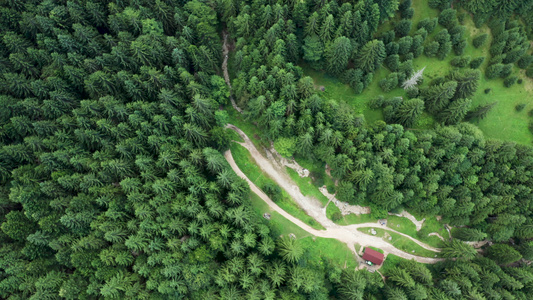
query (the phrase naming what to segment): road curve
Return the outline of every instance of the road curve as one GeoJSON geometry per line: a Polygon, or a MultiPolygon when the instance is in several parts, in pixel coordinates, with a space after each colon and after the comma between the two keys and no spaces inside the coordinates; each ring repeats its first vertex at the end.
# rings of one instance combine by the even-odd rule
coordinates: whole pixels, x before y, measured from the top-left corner
{"type": "Polygon", "coordinates": [[[227,127],[235,131],[243,138],[244,142],[240,144],[248,150],[258,166],[266,173],[297,202],[299,206],[324,227],[327,230],[317,230],[311,227],[300,220],[289,214],[272,201],[267,195],[252,182],[247,177],[238,167],[233,158],[230,150],[226,151],[224,155],[231,167],[237,175],[247,181],[252,191],[268,204],[270,208],[277,212],[307,232],[311,234],[319,237],[336,239],[346,244],[357,257],[360,262],[360,259],[353,244],[357,243],[364,247],[369,246],[380,248],[387,254],[393,254],[406,259],[411,259],[423,263],[435,263],[442,260],[441,258],[430,258],[417,256],[401,251],[385,241],[382,238],[365,234],[357,230],[357,228],[364,227],[370,227],[381,228],[388,231],[395,232],[412,240],[424,248],[429,250],[438,252],[440,250],[425,244],[405,234],[380,226],[376,223],[367,223],[344,226],[337,225],[326,216],[320,203],[315,199],[304,196],[300,191],[298,187],[286,173],[278,167],[274,165],[259,152],[245,133],[234,125],[228,124],[227,127]]]}

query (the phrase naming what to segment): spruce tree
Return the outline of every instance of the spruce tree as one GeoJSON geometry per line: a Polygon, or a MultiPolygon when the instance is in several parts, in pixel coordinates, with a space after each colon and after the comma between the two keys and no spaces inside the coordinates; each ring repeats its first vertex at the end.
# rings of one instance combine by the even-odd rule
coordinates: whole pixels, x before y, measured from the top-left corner
{"type": "Polygon", "coordinates": [[[424,88],[421,91],[421,97],[424,101],[427,110],[432,113],[436,113],[440,111],[447,106],[450,100],[454,96],[457,86],[457,81],[449,81],[444,83],[424,88]]]}
{"type": "Polygon", "coordinates": [[[365,44],[359,52],[356,61],[356,65],[364,71],[370,73],[377,69],[382,63],[386,56],[385,47],[382,41],[376,40],[372,40],[365,44]]]}
{"type": "Polygon", "coordinates": [[[423,112],[424,108],[424,101],[415,97],[414,99],[405,100],[399,107],[396,113],[396,119],[398,123],[406,127],[411,127],[416,124],[420,116],[423,112]]]}
{"type": "Polygon", "coordinates": [[[328,72],[337,75],[343,72],[346,68],[350,57],[352,52],[352,45],[349,39],[345,37],[336,38],[332,45],[328,48],[327,53],[327,65],[326,65],[328,72]]]}
{"type": "Polygon", "coordinates": [[[447,108],[442,111],[438,116],[441,122],[447,125],[453,125],[461,122],[468,112],[472,101],[466,98],[462,98],[454,101],[449,104],[447,108]]]}

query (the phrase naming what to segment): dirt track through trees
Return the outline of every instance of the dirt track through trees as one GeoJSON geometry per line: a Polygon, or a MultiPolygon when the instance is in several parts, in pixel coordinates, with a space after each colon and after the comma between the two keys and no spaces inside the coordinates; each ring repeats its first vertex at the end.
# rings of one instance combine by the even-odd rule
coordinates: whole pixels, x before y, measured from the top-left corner
{"type": "Polygon", "coordinates": [[[311,227],[300,220],[289,214],[277,205],[251,181],[247,177],[238,167],[233,159],[230,149],[224,153],[225,157],[236,174],[247,181],[252,191],[255,193],[274,210],[304,230],[311,234],[319,237],[336,239],[346,244],[357,257],[358,260],[361,261],[355,249],[354,244],[358,244],[364,247],[369,246],[380,248],[387,254],[393,254],[406,259],[413,259],[422,263],[435,263],[442,260],[441,258],[430,258],[417,256],[401,251],[379,237],[365,234],[357,230],[358,228],[367,227],[379,228],[402,235],[426,249],[432,251],[439,252],[440,250],[423,243],[407,235],[385,227],[375,223],[367,223],[342,226],[336,224],[327,217],[319,201],[313,198],[307,197],[300,192],[299,188],[282,168],[273,164],[258,151],[246,134],[234,125],[229,124],[227,127],[235,131],[243,138],[244,142],[240,144],[248,150],[258,166],[282,188],[286,191],[297,204],[309,215],[322,225],[327,230],[317,230],[311,227]]]}

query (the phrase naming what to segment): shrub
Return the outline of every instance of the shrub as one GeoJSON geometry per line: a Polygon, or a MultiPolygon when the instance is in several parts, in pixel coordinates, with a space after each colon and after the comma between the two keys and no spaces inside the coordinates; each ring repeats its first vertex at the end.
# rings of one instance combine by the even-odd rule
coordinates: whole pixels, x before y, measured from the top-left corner
{"type": "Polygon", "coordinates": [[[391,42],[385,45],[386,54],[389,55],[398,54],[398,49],[399,47],[398,43],[394,42],[391,42]]]}
{"type": "Polygon", "coordinates": [[[518,60],[517,64],[519,68],[523,69],[527,69],[529,66],[533,61],[533,55],[524,55],[518,60]]]}
{"type": "Polygon", "coordinates": [[[404,19],[412,19],[412,18],[414,14],[414,9],[410,7],[410,8],[407,9],[402,11],[401,13],[401,17],[404,19]]]}
{"type": "Polygon", "coordinates": [[[467,44],[466,39],[462,39],[457,43],[453,44],[453,49],[455,54],[459,56],[459,55],[463,55],[465,49],[467,44]]]}
{"type": "Polygon", "coordinates": [[[381,89],[385,92],[388,92],[395,88],[398,84],[398,73],[394,72],[390,74],[385,78],[379,81],[379,85],[381,89]]]}
{"type": "Polygon", "coordinates": [[[395,32],[392,30],[390,30],[382,34],[381,39],[385,45],[393,41],[394,41],[395,37],[395,32]]]}
{"type": "Polygon", "coordinates": [[[475,48],[479,48],[480,47],[485,43],[488,38],[488,34],[486,33],[479,35],[473,39],[473,45],[475,48]]]}
{"type": "Polygon", "coordinates": [[[499,77],[503,69],[503,64],[494,64],[487,67],[486,72],[486,77],[489,79],[493,79],[499,77]]]}
{"type": "Polygon", "coordinates": [[[377,96],[377,97],[370,100],[369,105],[371,109],[378,109],[382,107],[384,103],[384,96],[382,95],[377,96]]]}
{"type": "Polygon", "coordinates": [[[419,88],[417,87],[411,87],[413,88],[409,88],[406,92],[407,92],[407,96],[410,98],[414,98],[418,97],[419,93],[419,88]]]}
{"type": "Polygon", "coordinates": [[[400,37],[407,36],[409,33],[411,29],[412,23],[411,21],[407,19],[404,19],[399,22],[396,25],[394,29],[394,32],[395,30],[397,36],[400,37]]]}
{"type": "Polygon", "coordinates": [[[263,185],[262,189],[272,200],[272,201],[276,202],[282,199],[282,192],[280,187],[272,182],[269,181],[263,185]]]}
{"type": "Polygon", "coordinates": [[[517,82],[518,84],[522,84],[523,80],[522,79],[518,79],[517,82]]]}
{"type": "Polygon", "coordinates": [[[517,80],[517,77],[516,76],[512,76],[507,78],[504,80],[504,86],[508,88],[515,84],[517,80]]]}
{"type": "Polygon", "coordinates": [[[526,106],[526,104],[522,103],[520,104],[519,104],[515,106],[515,110],[518,112],[522,111],[526,106]]]}
{"type": "Polygon", "coordinates": [[[432,8],[442,10],[449,8],[450,8],[452,0],[429,0],[428,3],[428,5],[432,8]]]}
{"type": "Polygon", "coordinates": [[[471,58],[470,56],[465,56],[463,57],[456,57],[450,61],[450,63],[452,66],[459,67],[465,67],[470,64],[471,58]]]}
{"type": "Polygon", "coordinates": [[[528,68],[526,71],[526,76],[530,78],[533,78],[533,66],[532,68],[528,68]]]}
{"type": "Polygon", "coordinates": [[[487,94],[491,92],[491,90],[492,89],[488,88],[484,90],[484,93],[487,94]]]}
{"type": "Polygon", "coordinates": [[[413,38],[409,36],[407,36],[400,38],[400,40],[398,42],[399,47],[398,50],[398,54],[403,55],[404,55],[410,52],[413,41],[413,38]]]}
{"type": "Polygon", "coordinates": [[[392,71],[394,72],[398,70],[400,62],[399,55],[397,54],[392,54],[394,55],[389,55],[385,60],[384,62],[387,68],[392,71]]]}
{"type": "Polygon", "coordinates": [[[336,222],[340,221],[343,217],[341,213],[341,212],[338,211],[336,212],[331,216],[331,220],[335,222],[336,222]]]}
{"type": "Polygon", "coordinates": [[[451,50],[452,48],[452,43],[448,41],[439,45],[439,51],[438,49],[437,55],[438,59],[443,60],[444,60],[451,50]]]}
{"type": "Polygon", "coordinates": [[[429,35],[435,28],[437,24],[437,18],[425,18],[418,23],[417,26],[418,29],[424,28],[429,35]]]}
{"type": "Polygon", "coordinates": [[[475,69],[479,68],[484,61],[485,59],[485,57],[478,57],[474,59],[470,62],[470,68],[475,69]]]}
{"type": "Polygon", "coordinates": [[[288,158],[293,156],[293,155],[296,150],[296,139],[294,138],[288,138],[282,137],[277,139],[274,143],[274,147],[278,153],[284,157],[288,158]]]}
{"type": "Polygon", "coordinates": [[[457,20],[456,14],[456,10],[451,8],[447,8],[441,12],[438,18],[438,23],[444,27],[449,28],[453,27],[456,24],[457,20]]]}
{"type": "Polygon", "coordinates": [[[509,76],[512,72],[512,69],[513,65],[511,64],[505,64],[503,67],[501,72],[500,75],[501,78],[505,78],[509,76]]]}

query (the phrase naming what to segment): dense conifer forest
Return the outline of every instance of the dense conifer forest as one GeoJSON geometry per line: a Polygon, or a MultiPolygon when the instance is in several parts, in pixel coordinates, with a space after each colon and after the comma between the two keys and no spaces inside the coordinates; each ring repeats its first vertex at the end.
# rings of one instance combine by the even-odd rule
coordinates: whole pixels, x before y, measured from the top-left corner
{"type": "Polygon", "coordinates": [[[414,9],[411,0],[307,0],[299,1],[271,0],[113,0],[0,0],[0,299],[466,299],[530,299],[533,292],[533,146],[510,141],[489,139],[470,121],[486,117],[495,104],[473,107],[472,101],[481,80],[503,78],[506,89],[522,82],[521,73],[533,78],[531,42],[533,35],[533,0],[437,0],[421,1],[423,10],[438,9],[439,16],[412,23],[414,9]],[[328,165],[337,182],[336,198],[354,205],[369,205],[377,217],[385,217],[387,212],[405,209],[424,216],[442,216],[442,222],[458,228],[442,249],[443,261],[431,266],[403,260],[381,274],[347,268],[308,254],[298,240],[280,236],[254,214],[248,184],[234,173],[223,156],[233,138],[228,128],[231,94],[246,120],[261,129],[267,139],[291,145],[285,153],[328,165]],[[450,71],[406,92],[408,97],[377,96],[368,105],[383,112],[383,121],[368,122],[347,103],[322,97],[312,78],[304,74],[302,65],[327,74],[352,87],[354,95],[368,93],[376,72],[384,68],[391,72],[377,83],[383,94],[399,87],[417,71],[412,63],[418,56],[442,60],[455,54],[450,71]],[[468,57],[463,18],[472,18],[476,26],[488,26],[489,32],[475,37],[473,47],[486,47],[486,57],[468,57]],[[224,80],[222,69],[224,33],[230,41],[231,91],[224,80]],[[436,120],[432,129],[415,129],[423,114],[436,120]],[[478,251],[465,241],[490,240],[489,244],[478,251]]]}

